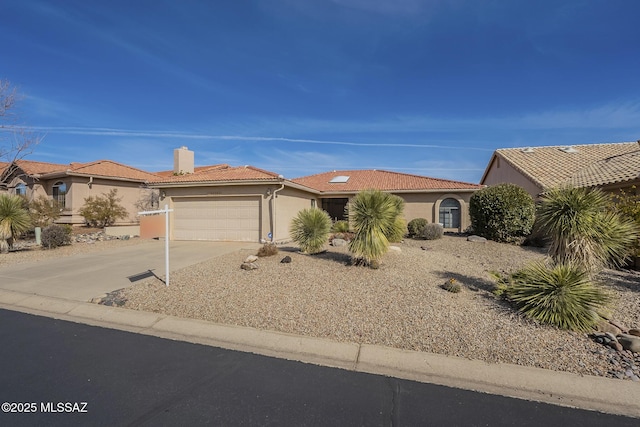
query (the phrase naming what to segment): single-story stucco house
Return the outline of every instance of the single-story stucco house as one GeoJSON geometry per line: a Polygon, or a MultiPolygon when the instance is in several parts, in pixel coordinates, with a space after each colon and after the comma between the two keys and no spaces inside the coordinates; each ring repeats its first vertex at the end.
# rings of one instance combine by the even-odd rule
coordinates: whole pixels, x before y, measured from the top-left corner
{"type": "MultiPolygon", "coordinates": [[[[9,194],[24,195],[29,201],[42,196],[55,199],[63,210],[57,223],[76,225],[84,225],[86,220],[77,212],[85,204],[85,198],[92,196],[99,196],[113,189],[118,189],[117,197],[122,199],[119,203],[128,210],[128,217],[117,222],[118,225],[137,223],[137,213],[140,209],[139,206],[153,204],[153,191],[146,186],[147,181],[160,179],[157,175],[108,160],[102,160],[86,163],[59,164],[24,160],[19,160],[9,164],[5,163],[0,166],[0,171],[6,171],[2,191],[9,194]]],[[[157,196],[155,202],[157,207],[157,196]]]]}
{"type": "Polygon", "coordinates": [[[282,242],[290,240],[289,225],[300,210],[312,207],[324,208],[335,220],[344,218],[344,211],[349,199],[362,190],[377,189],[396,194],[406,200],[405,213],[406,220],[422,217],[432,222],[441,222],[447,230],[462,231],[469,226],[468,202],[473,192],[483,187],[476,184],[377,170],[333,171],[295,179],[285,179],[282,175],[250,166],[233,167],[225,164],[194,168],[194,153],[184,147],[174,151],[174,171],[157,173],[161,178],[149,182],[148,186],[159,191],[161,207],[167,206],[172,209],[170,238],[175,240],[268,241],[282,242]]]}
{"type": "Polygon", "coordinates": [[[640,142],[627,142],[623,143],[609,143],[566,146],[551,146],[499,149],[494,152],[479,183],[486,185],[492,185],[502,183],[512,183],[521,186],[535,198],[547,189],[564,185],[601,188],[606,191],[616,191],[620,189],[631,189],[634,184],[640,195],[640,142]]]}

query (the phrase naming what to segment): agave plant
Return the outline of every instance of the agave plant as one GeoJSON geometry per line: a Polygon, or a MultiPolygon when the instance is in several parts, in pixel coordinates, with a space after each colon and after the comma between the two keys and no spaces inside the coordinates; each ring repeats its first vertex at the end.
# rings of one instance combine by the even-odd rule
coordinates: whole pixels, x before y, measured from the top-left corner
{"type": "Polygon", "coordinates": [[[300,246],[300,250],[305,253],[312,254],[321,252],[328,240],[332,225],[331,217],[325,211],[318,208],[309,208],[299,212],[296,217],[292,220],[290,230],[292,239],[300,246]]]}
{"type": "Polygon", "coordinates": [[[543,194],[536,218],[537,226],[551,241],[549,255],[555,263],[576,263],[591,271],[595,271],[604,266],[620,266],[628,256],[638,238],[637,226],[633,221],[616,213],[607,211],[607,207],[610,203],[610,196],[598,189],[563,187],[553,189],[543,194]]]}
{"type": "Polygon", "coordinates": [[[402,225],[402,234],[404,234],[404,220],[401,224],[398,220],[402,213],[404,202],[401,198],[378,190],[367,190],[358,193],[351,202],[349,208],[350,219],[355,235],[350,244],[349,248],[356,260],[361,260],[371,265],[371,263],[377,264],[382,256],[388,251],[389,243],[389,238],[396,238],[402,225]]]}
{"type": "Polygon", "coordinates": [[[580,265],[575,263],[560,263],[550,267],[540,260],[528,266],[512,276],[512,280],[506,289],[506,296],[527,316],[561,328],[577,331],[590,331],[599,319],[598,311],[604,310],[611,297],[591,281],[589,272],[580,265]]]}
{"type": "Polygon", "coordinates": [[[31,225],[31,219],[28,211],[23,208],[23,200],[20,196],[16,196],[4,194],[0,196],[0,253],[6,253],[10,248],[16,235],[28,230],[31,225]]]}

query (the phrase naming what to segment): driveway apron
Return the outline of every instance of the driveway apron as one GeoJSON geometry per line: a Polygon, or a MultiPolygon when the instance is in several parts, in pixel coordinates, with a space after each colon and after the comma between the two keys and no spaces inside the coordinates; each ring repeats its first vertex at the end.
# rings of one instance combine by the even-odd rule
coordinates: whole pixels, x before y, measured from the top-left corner
{"type": "MultiPolygon", "coordinates": [[[[152,276],[165,277],[165,245],[163,241],[151,240],[140,244],[91,253],[31,262],[0,268],[0,289],[10,290],[78,301],[88,301],[93,298],[115,290],[130,286],[136,281],[152,276]]],[[[247,249],[256,250],[260,245],[246,242],[219,242],[177,241],[170,243],[170,271],[174,271],[229,253],[247,249]]]]}

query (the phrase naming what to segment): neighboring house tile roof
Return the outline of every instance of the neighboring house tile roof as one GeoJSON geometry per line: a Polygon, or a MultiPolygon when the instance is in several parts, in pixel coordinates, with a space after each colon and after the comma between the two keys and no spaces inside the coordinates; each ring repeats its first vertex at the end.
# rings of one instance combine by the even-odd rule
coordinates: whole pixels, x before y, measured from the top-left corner
{"type": "MultiPolygon", "coordinates": [[[[626,171],[621,177],[612,176],[618,172],[622,172],[627,165],[631,166],[630,175],[635,170],[635,177],[638,177],[638,153],[640,147],[637,142],[620,143],[589,144],[568,146],[553,146],[499,149],[495,151],[494,155],[481,181],[483,183],[495,158],[499,156],[506,161],[540,188],[544,189],[564,184],[572,183],[576,185],[600,185],[612,182],[625,182],[626,171]]],[[[633,179],[634,175],[628,178],[633,179]]]]}
{"type": "Polygon", "coordinates": [[[147,172],[122,164],[108,160],[103,160],[87,163],[58,164],[25,160],[19,160],[15,162],[19,167],[25,173],[31,176],[42,177],[70,174],[92,176],[116,179],[123,179],[143,182],[158,179],[157,175],[147,172]]]}
{"type": "MultiPolygon", "coordinates": [[[[207,170],[216,169],[222,169],[231,167],[227,164],[217,164],[219,165],[215,165],[196,167],[194,169],[194,173],[199,173],[207,170]]],[[[165,171],[155,172],[155,174],[165,178],[176,176],[174,171],[172,170],[168,170],[170,171],[165,171]]]]}
{"type": "Polygon", "coordinates": [[[388,191],[468,190],[476,190],[484,187],[477,184],[428,177],[381,170],[344,170],[321,173],[291,180],[296,183],[325,193],[338,192],[356,192],[368,189],[376,189],[388,191]],[[330,182],[337,177],[349,177],[345,182],[330,182]]]}
{"type": "Polygon", "coordinates": [[[196,183],[240,181],[253,181],[272,180],[281,178],[278,174],[250,166],[232,167],[228,165],[215,165],[213,166],[196,168],[193,174],[173,175],[149,182],[154,185],[167,184],[196,183]]]}

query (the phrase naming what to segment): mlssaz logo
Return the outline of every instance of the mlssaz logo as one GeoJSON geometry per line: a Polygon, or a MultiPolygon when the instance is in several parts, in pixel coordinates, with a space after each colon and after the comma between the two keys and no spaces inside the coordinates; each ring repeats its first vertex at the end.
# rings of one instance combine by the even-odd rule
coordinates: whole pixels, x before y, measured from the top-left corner
{"type": "Polygon", "coordinates": [[[87,413],[87,402],[41,402],[41,412],[54,413],[87,413]]]}

